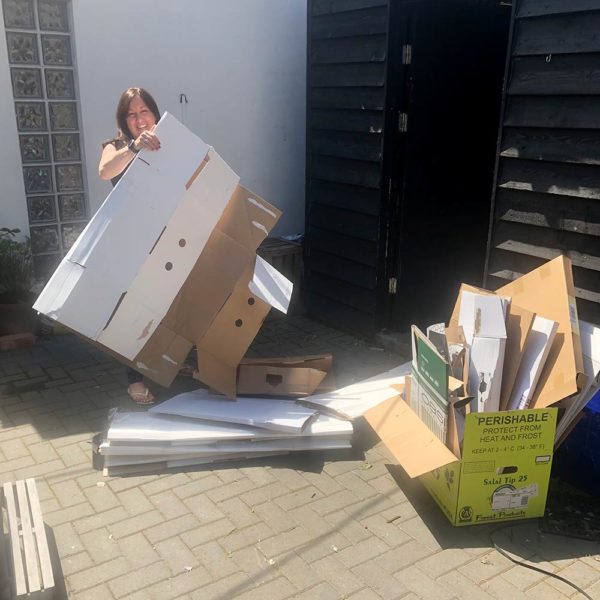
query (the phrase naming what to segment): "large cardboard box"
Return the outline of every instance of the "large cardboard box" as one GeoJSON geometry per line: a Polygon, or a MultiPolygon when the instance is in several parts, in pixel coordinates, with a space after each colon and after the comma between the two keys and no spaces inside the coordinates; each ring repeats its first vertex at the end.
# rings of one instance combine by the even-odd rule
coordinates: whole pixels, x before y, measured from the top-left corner
{"type": "Polygon", "coordinates": [[[292,284],[260,258],[257,262],[255,251],[279,218],[280,212],[264,200],[239,185],[239,178],[216,152],[166,112],[155,129],[162,142],[160,152],[140,152],[59,266],[35,303],[34,308],[102,347],[152,380],[162,385],[171,384],[193,344],[197,344],[206,383],[230,396],[235,395],[235,373],[238,364],[272,305],[286,311],[292,284]]]}
{"type": "Polygon", "coordinates": [[[462,454],[459,458],[424,424],[399,394],[366,412],[365,417],[398,462],[411,478],[418,477],[454,526],[506,521],[543,516],[551,468],[557,409],[553,408],[485,413],[471,413],[466,416],[462,454]]]}

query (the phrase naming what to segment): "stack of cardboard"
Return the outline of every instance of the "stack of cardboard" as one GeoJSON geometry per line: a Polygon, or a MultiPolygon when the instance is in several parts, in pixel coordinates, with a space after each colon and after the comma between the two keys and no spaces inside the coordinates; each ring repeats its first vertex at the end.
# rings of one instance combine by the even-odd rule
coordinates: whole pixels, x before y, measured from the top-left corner
{"type": "Polygon", "coordinates": [[[152,408],[147,412],[117,412],[112,416],[106,437],[97,448],[102,457],[106,475],[114,475],[143,470],[153,470],[234,460],[240,460],[288,453],[296,451],[344,449],[351,447],[352,424],[345,420],[318,413],[314,410],[303,407],[290,400],[255,398],[239,398],[233,402],[203,389],[178,395],[152,408]]]}
{"type": "Polygon", "coordinates": [[[544,512],[553,451],[573,427],[583,407],[599,388],[600,328],[578,321],[570,260],[561,256],[494,292],[463,285],[447,327],[441,324],[430,327],[426,336],[416,327],[412,327],[413,357],[411,375],[399,389],[401,395],[385,400],[364,415],[411,477],[419,477],[453,524],[460,525],[541,516],[544,512]]]}

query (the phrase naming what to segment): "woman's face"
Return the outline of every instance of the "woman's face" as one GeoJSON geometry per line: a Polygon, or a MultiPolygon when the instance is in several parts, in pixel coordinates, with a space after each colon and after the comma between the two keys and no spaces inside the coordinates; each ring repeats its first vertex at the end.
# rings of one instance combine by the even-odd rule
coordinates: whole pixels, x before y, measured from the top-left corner
{"type": "Polygon", "coordinates": [[[133,139],[136,139],[143,131],[151,129],[156,124],[156,120],[154,115],[144,102],[140,96],[136,96],[130,101],[127,117],[127,124],[133,139]]]}

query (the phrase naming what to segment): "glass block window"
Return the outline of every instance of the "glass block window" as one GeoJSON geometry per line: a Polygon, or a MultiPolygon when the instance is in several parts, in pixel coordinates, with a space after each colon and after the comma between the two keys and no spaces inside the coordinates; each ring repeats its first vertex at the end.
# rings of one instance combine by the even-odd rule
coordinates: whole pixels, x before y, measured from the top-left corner
{"type": "Polygon", "coordinates": [[[85,227],[88,218],[86,186],[79,118],[77,81],[72,50],[71,23],[71,0],[1,0],[4,18],[5,33],[16,119],[34,262],[37,278],[46,280],[85,227]]]}

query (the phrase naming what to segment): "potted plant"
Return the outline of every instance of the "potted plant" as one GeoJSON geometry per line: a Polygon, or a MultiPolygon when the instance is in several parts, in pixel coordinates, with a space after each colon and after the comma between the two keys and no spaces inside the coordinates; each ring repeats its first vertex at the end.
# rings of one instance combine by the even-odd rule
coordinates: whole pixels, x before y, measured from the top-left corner
{"type": "Polygon", "coordinates": [[[16,236],[21,230],[11,229],[5,227],[0,229],[0,340],[4,339],[2,347],[14,347],[16,340],[20,342],[33,339],[34,319],[31,307],[32,303],[33,264],[29,240],[19,241],[16,236]]]}

